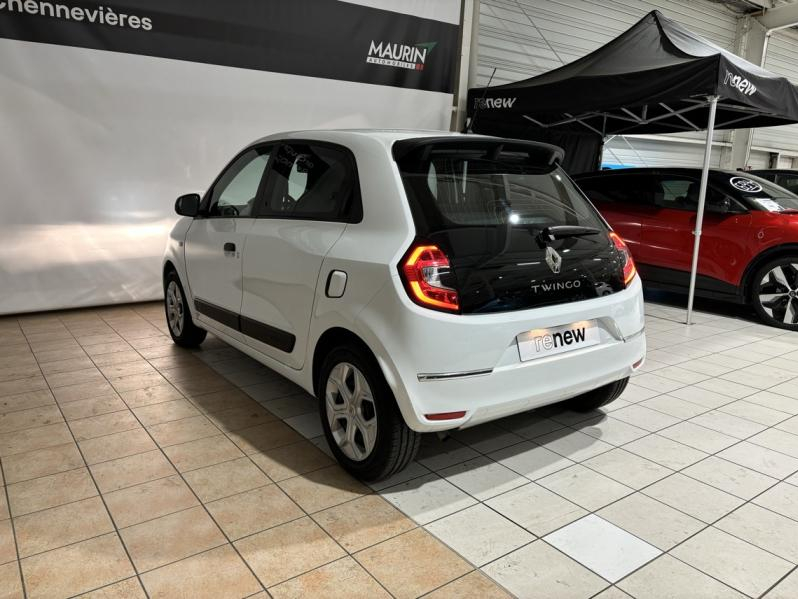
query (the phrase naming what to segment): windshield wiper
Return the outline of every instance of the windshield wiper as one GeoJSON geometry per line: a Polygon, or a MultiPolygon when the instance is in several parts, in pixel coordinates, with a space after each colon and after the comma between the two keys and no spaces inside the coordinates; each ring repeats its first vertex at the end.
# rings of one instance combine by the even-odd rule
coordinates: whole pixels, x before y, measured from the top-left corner
{"type": "Polygon", "coordinates": [[[600,234],[602,230],[592,227],[573,225],[560,225],[556,226],[548,226],[541,230],[538,237],[544,243],[560,239],[600,234]]]}

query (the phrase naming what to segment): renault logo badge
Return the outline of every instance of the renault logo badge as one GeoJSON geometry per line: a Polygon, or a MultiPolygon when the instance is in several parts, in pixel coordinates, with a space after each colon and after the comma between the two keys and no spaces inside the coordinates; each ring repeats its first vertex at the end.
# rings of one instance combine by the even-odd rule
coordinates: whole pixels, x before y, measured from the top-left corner
{"type": "Polygon", "coordinates": [[[545,258],[546,262],[554,274],[559,274],[561,270],[562,258],[554,249],[549,246],[546,247],[545,258]]]}

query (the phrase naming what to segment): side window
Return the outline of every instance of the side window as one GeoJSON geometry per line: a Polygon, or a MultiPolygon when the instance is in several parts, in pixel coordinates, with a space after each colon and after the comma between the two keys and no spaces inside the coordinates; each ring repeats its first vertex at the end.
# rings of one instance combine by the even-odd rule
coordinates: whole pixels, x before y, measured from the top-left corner
{"type": "Polygon", "coordinates": [[[778,178],[778,185],[785,188],[793,193],[798,193],[798,175],[794,175],[780,175],[778,178]]]}
{"type": "MultiPolygon", "coordinates": [[[[697,211],[700,189],[700,181],[689,177],[664,175],[659,178],[660,189],[656,194],[656,204],[662,208],[690,211],[697,211]]],[[[706,204],[720,203],[726,196],[721,192],[710,186],[707,189],[707,195],[706,204]]]]}
{"type": "Polygon", "coordinates": [[[251,149],[243,154],[229,166],[214,186],[211,194],[209,206],[209,216],[215,216],[240,217],[251,216],[258,192],[269,158],[270,148],[251,149]]]}
{"type": "Polygon", "coordinates": [[[282,144],[277,151],[267,185],[265,201],[259,215],[266,216],[337,221],[346,220],[359,205],[355,206],[358,188],[353,160],[346,150],[333,147],[299,142],[282,144]]]}

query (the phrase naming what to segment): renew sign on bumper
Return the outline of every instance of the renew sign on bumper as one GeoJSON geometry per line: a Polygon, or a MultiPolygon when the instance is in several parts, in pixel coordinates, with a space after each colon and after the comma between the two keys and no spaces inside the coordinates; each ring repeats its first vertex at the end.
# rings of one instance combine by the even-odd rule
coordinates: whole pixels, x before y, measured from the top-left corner
{"type": "Polygon", "coordinates": [[[523,333],[517,336],[517,344],[521,361],[527,361],[562,353],[599,344],[600,340],[600,330],[595,320],[590,320],[573,323],[566,325],[544,329],[537,329],[523,333]]]}

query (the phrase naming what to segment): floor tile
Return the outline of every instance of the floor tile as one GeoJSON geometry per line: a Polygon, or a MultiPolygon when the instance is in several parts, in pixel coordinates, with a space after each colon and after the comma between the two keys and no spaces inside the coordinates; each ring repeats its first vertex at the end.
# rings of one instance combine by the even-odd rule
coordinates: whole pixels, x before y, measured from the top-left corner
{"type": "Polygon", "coordinates": [[[393,595],[399,599],[416,597],[439,587],[469,572],[471,568],[468,564],[423,529],[415,529],[355,554],[355,559],[393,595]]]}
{"type": "Polygon", "coordinates": [[[338,466],[336,465],[311,472],[303,476],[285,480],[277,484],[303,509],[309,513],[315,512],[353,499],[369,492],[369,489],[353,478],[338,466]]]}
{"type": "Polygon", "coordinates": [[[659,555],[662,551],[596,515],[590,514],[546,536],[544,540],[561,551],[611,582],[616,582],[628,574],[659,555]]]}
{"type": "Polygon", "coordinates": [[[27,594],[32,599],[43,597],[50,598],[71,596],[109,584],[134,575],[134,570],[117,535],[112,533],[23,559],[21,563],[27,594]]]}
{"type": "Polygon", "coordinates": [[[186,443],[200,439],[219,435],[221,431],[207,418],[200,414],[199,416],[191,417],[159,424],[148,427],[148,431],[155,441],[162,447],[186,443]]]}
{"type": "Polygon", "coordinates": [[[141,428],[141,426],[133,414],[128,410],[124,410],[75,420],[71,420],[68,424],[75,438],[78,442],[120,432],[141,428]]]}
{"type": "Polygon", "coordinates": [[[668,476],[673,471],[666,467],[629,452],[623,449],[618,448],[585,461],[584,465],[629,487],[639,489],[668,476]]]}
{"type": "Polygon", "coordinates": [[[100,497],[95,497],[22,516],[15,519],[14,523],[19,554],[22,558],[111,532],[115,529],[100,497]]]}
{"type": "Polygon", "coordinates": [[[653,589],[661,590],[661,599],[744,599],[744,595],[736,591],[717,580],[682,562],[668,555],[663,555],[618,583],[621,589],[625,590],[633,596],[642,598],[650,596],[653,589]]]}
{"type": "Polygon", "coordinates": [[[164,452],[179,471],[184,472],[224,462],[245,456],[225,435],[219,435],[164,448],[164,452]]]}
{"type": "Polygon", "coordinates": [[[598,418],[589,420],[581,423],[575,426],[580,432],[614,445],[622,445],[649,434],[644,430],[615,418],[603,416],[598,418]]]}
{"type": "Polygon", "coordinates": [[[69,421],[92,417],[119,411],[127,411],[127,406],[116,393],[107,395],[81,400],[66,403],[60,406],[65,418],[69,421]]]}
{"type": "Polygon", "coordinates": [[[715,527],[768,551],[793,563],[798,563],[798,522],[753,504],[746,504],[728,515],[715,524],[715,527]]]}
{"type": "Polygon", "coordinates": [[[300,599],[306,597],[323,597],[333,599],[347,599],[351,597],[366,598],[391,597],[353,558],[345,557],[276,586],[269,588],[270,595],[276,599],[300,599]]]}
{"type": "Polygon", "coordinates": [[[196,497],[177,474],[169,477],[159,479],[105,494],[104,499],[113,518],[119,528],[125,527],[189,508],[198,504],[196,497]]]}
{"type": "Polygon", "coordinates": [[[738,417],[727,413],[723,411],[710,411],[690,419],[692,423],[711,429],[742,440],[758,433],[764,430],[766,426],[747,419],[738,417]]]}
{"type": "Polygon", "coordinates": [[[65,444],[13,455],[3,458],[3,467],[6,483],[9,484],[67,471],[82,467],[84,463],[77,446],[73,441],[65,444]]]}
{"type": "Polygon", "coordinates": [[[445,480],[434,474],[430,474],[406,482],[384,490],[380,494],[388,501],[418,523],[425,524],[475,504],[476,500],[445,480]]]}
{"type": "Polygon", "coordinates": [[[233,432],[228,435],[245,454],[252,454],[258,452],[264,452],[276,448],[296,443],[303,437],[282,421],[273,421],[233,432]]]}
{"type": "Polygon", "coordinates": [[[145,572],[227,543],[225,537],[203,508],[198,506],[151,520],[120,530],[120,534],[131,557],[139,572],[145,572]]]}
{"type": "Polygon", "coordinates": [[[212,516],[229,538],[233,540],[288,522],[304,515],[302,511],[277,485],[270,484],[256,489],[229,496],[206,504],[208,510],[212,516]]]}
{"type": "Polygon", "coordinates": [[[230,545],[221,546],[143,574],[141,578],[149,594],[153,599],[177,597],[232,599],[248,596],[258,592],[262,587],[230,545]]]}
{"type": "Polygon", "coordinates": [[[718,453],[718,457],[722,458],[775,478],[785,478],[791,474],[798,471],[798,459],[764,447],[744,441],[718,453]]]}
{"type": "Polygon", "coordinates": [[[55,404],[55,400],[51,392],[47,389],[12,395],[0,396],[0,413],[7,413],[37,407],[55,404]]]}
{"type": "Polygon", "coordinates": [[[462,490],[481,501],[500,494],[529,482],[526,478],[519,475],[508,468],[486,457],[481,457],[438,471],[441,476],[462,490]]]}
{"type": "Polygon", "coordinates": [[[132,410],[144,426],[149,426],[196,416],[200,414],[198,410],[190,403],[184,399],[178,399],[142,406],[132,410]]]}
{"type": "Polygon", "coordinates": [[[6,518],[7,519],[0,519],[0,565],[15,561],[17,558],[17,547],[15,543],[14,530],[13,532],[11,520],[6,518]]]}
{"type": "Polygon", "coordinates": [[[42,477],[35,479],[8,485],[6,489],[8,494],[10,512],[12,516],[18,516],[92,497],[98,495],[97,490],[86,467],[42,477]]]}
{"type": "Polygon", "coordinates": [[[313,517],[318,524],[347,551],[352,553],[378,543],[414,528],[415,524],[381,497],[374,495],[368,495],[316,513],[313,517]]]}
{"type": "Polygon", "coordinates": [[[793,599],[798,596],[798,570],[794,570],[791,574],[778,583],[772,590],[765,595],[765,599],[793,599]]]}
{"type": "Polygon", "coordinates": [[[768,509],[798,521],[798,487],[784,483],[780,483],[754,499],[753,502],[768,509]]]}
{"type": "Polygon", "coordinates": [[[720,451],[738,442],[737,438],[695,424],[691,421],[684,421],[658,432],[659,435],[701,451],[712,454],[720,451]]]}
{"type": "Polygon", "coordinates": [[[742,504],[743,500],[703,483],[678,473],[677,473],[644,489],[643,493],[666,504],[707,523],[713,522],[742,504]]]}
{"type": "Polygon", "coordinates": [[[134,429],[78,442],[86,462],[90,465],[150,451],[157,447],[145,430],[141,428],[134,429]]]}
{"type": "Polygon", "coordinates": [[[263,584],[269,587],[345,556],[345,552],[317,525],[310,518],[305,517],[236,541],[235,546],[263,584]]]}
{"type": "Polygon", "coordinates": [[[654,434],[632,442],[624,446],[624,449],[642,457],[674,470],[680,470],[708,456],[708,454],[673,440],[654,434]]]}
{"type": "Polygon", "coordinates": [[[659,411],[653,410],[640,405],[633,405],[613,412],[612,417],[649,432],[655,432],[678,423],[679,419],[659,411]]]}
{"type": "Polygon", "coordinates": [[[22,583],[20,577],[19,566],[17,562],[12,562],[4,565],[0,565],[0,589],[3,589],[4,597],[11,599],[18,599],[24,597],[22,583]]]}
{"type": "Polygon", "coordinates": [[[503,429],[492,423],[488,423],[482,425],[455,432],[453,436],[462,443],[469,446],[480,453],[486,454],[520,442],[524,440],[524,438],[512,432],[503,429]]]}
{"type": "Polygon", "coordinates": [[[765,447],[772,450],[788,455],[794,458],[798,458],[798,435],[774,428],[772,428],[751,437],[748,441],[753,444],[765,447]]]}
{"type": "Polygon", "coordinates": [[[148,599],[137,577],[132,577],[121,581],[114,583],[80,595],[80,599],[148,599]]]}
{"type": "Polygon", "coordinates": [[[73,441],[72,435],[64,422],[50,425],[0,434],[0,458],[4,459],[13,454],[24,453],[58,445],[62,445],[73,441]]]}
{"type": "Polygon", "coordinates": [[[249,458],[239,458],[239,459],[210,466],[185,473],[184,477],[190,486],[203,502],[208,502],[263,486],[272,482],[249,458]]]}
{"type": "Polygon", "coordinates": [[[89,467],[99,488],[102,493],[107,493],[176,474],[175,470],[160,450],[155,450],[96,464],[89,467]]]}
{"type": "Polygon", "coordinates": [[[606,581],[543,541],[536,541],[486,566],[483,570],[495,580],[519,598],[526,599],[583,599],[599,592],[608,585],[606,581]]]}
{"type": "Polygon", "coordinates": [[[587,513],[584,509],[575,504],[535,483],[532,483],[486,501],[486,505],[538,536],[542,536],[581,517],[587,513]]]}
{"type": "Polygon", "coordinates": [[[580,465],[576,465],[539,480],[539,484],[584,508],[590,511],[596,510],[634,491],[633,489],[580,465]]]}
{"type": "Polygon", "coordinates": [[[472,448],[452,438],[448,438],[442,441],[433,435],[426,435],[422,437],[420,449],[416,459],[419,463],[433,471],[441,470],[462,462],[473,459],[479,456],[478,452],[472,448]]]}
{"type": "Polygon", "coordinates": [[[250,454],[250,458],[274,481],[279,481],[312,471],[327,467],[333,464],[333,460],[321,451],[313,444],[303,440],[297,443],[261,452],[250,454]]]}
{"type": "Polygon", "coordinates": [[[709,575],[750,596],[759,596],[793,568],[792,564],[715,528],[710,527],[699,533],[671,551],[673,555],[709,575]]]}
{"type": "Polygon", "coordinates": [[[182,394],[169,384],[161,384],[150,387],[123,392],[119,394],[128,406],[129,408],[134,409],[140,407],[178,399],[182,398],[182,394]]]}
{"type": "Polygon", "coordinates": [[[481,503],[466,509],[428,524],[425,528],[473,564],[481,566],[533,541],[536,537],[481,503]]]}
{"type": "Polygon", "coordinates": [[[741,498],[749,500],[764,491],[778,482],[776,479],[715,456],[711,456],[685,469],[683,473],[695,479],[720,489],[741,498]]]}
{"type": "Polygon", "coordinates": [[[582,461],[613,449],[613,446],[590,435],[570,429],[562,429],[536,438],[535,442],[550,450],[576,462],[582,461]]]}
{"type": "Polygon", "coordinates": [[[664,551],[668,550],[705,527],[704,523],[696,519],[651,498],[641,493],[636,493],[623,498],[596,513],[603,518],[664,551]]]}
{"type": "Polygon", "coordinates": [[[64,421],[59,408],[55,405],[46,405],[7,413],[0,413],[0,434],[5,433],[9,433],[58,423],[64,421]]]}
{"type": "Polygon", "coordinates": [[[493,581],[479,571],[474,571],[445,585],[425,596],[428,599],[512,599],[510,595],[493,581]]]}
{"type": "Polygon", "coordinates": [[[489,457],[510,469],[532,480],[538,479],[573,465],[573,461],[533,442],[525,442],[520,444],[500,450],[489,455],[489,457]]]}
{"type": "Polygon", "coordinates": [[[681,419],[686,419],[694,417],[707,411],[709,409],[704,406],[671,395],[665,394],[650,399],[640,403],[640,405],[669,415],[681,419]]]}

